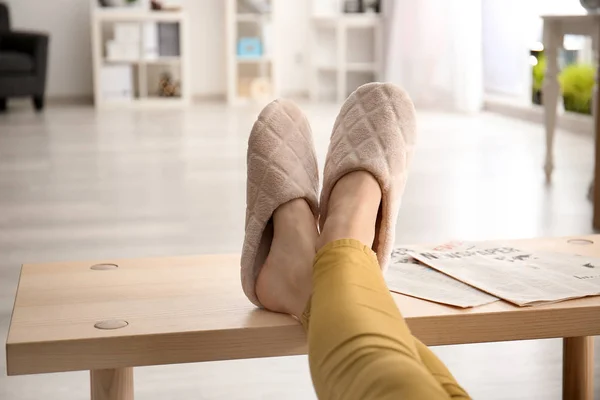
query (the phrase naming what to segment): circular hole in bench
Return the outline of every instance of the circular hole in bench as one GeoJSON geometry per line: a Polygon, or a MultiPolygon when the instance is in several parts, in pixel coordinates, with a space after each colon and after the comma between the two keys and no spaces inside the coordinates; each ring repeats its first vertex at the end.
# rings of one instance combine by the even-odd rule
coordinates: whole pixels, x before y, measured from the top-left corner
{"type": "Polygon", "coordinates": [[[585,239],[571,239],[567,241],[569,244],[584,245],[589,245],[595,243],[591,240],[585,239]]]}
{"type": "Polygon", "coordinates": [[[102,263],[100,264],[96,264],[91,266],[90,269],[95,270],[108,270],[117,269],[119,265],[115,264],[107,263],[102,263]]]}
{"type": "Polygon", "coordinates": [[[110,330],[123,328],[127,326],[128,326],[128,322],[124,320],[119,320],[113,319],[115,320],[106,320],[100,321],[95,324],[94,325],[95,328],[105,330],[110,330]]]}

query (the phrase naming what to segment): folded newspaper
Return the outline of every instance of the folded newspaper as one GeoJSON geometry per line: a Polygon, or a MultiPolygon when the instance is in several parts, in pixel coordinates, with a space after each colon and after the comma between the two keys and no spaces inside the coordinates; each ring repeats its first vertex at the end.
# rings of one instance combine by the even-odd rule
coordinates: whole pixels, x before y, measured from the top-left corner
{"type": "MultiPolygon", "coordinates": [[[[600,259],[591,257],[559,253],[535,252],[499,243],[482,243],[454,242],[439,246],[412,246],[404,252],[417,260],[446,275],[489,294],[520,306],[526,306],[556,302],[588,296],[600,295],[600,259]]],[[[399,284],[404,286],[396,291],[430,300],[453,304],[447,301],[436,300],[430,284],[438,280],[427,271],[429,281],[416,290],[411,284],[399,284]]],[[[398,287],[398,280],[406,279],[404,276],[393,274],[389,288],[398,287]]],[[[451,289],[449,282],[439,280],[440,284],[437,290],[444,292],[451,289]]],[[[462,297],[468,290],[460,287],[454,289],[457,297],[462,297]]],[[[462,304],[475,303],[471,300],[462,304]]]]}
{"type": "Polygon", "coordinates": [[[435,302],[463,308],[473,307],[490,303],[498,300],[498,298],[483,292],[421,263],[410,256],[408,252],[412,248],[395,248],[392,254],[390,266],[385,276],[388,286],[391,291],[435,302]]]}

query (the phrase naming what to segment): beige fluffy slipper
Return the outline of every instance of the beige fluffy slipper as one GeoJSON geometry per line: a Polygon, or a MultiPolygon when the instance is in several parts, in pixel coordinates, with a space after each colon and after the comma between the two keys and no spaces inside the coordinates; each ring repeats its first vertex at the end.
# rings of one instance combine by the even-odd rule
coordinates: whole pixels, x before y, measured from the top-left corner
{"type": "Polygon", "coordinates": [[[321,195],[321,211],[320,224],[322,230],[327,214],[328,200],[337,181],[348,173],[359,170],[370,172],[378,180],[382,193],[382,200],[376,230],[375,242],[373,246],[382,269],[386,269],[389,262],[395,237],[395,227],[401,201],[407,179],[408,167],[412,156],[416,135],[415,109],[411,100],[405,91],[394,85],[387,83],[370,83],[362,86],[352,93],[343,105],[334,125],[324,171],[324,183],[321,195]]]}
{"type": "Polygon", "coordinates": [[[315,216],[315,223],[318,217],[318,191],[319,181],[317,161],[310,126],[302,111],[291,101],[279,99],[266,106],[260,114],[252,129],[249,140],[247,158],[247,202],[245,232],[241,261],[241,277],[243,289],[247,297],[257,306],[261,306],[256,294],[255,287],[258,275],[269,253],[273,236],[272,215],[279,206],[297,198],[305,198],[315,216]]]}

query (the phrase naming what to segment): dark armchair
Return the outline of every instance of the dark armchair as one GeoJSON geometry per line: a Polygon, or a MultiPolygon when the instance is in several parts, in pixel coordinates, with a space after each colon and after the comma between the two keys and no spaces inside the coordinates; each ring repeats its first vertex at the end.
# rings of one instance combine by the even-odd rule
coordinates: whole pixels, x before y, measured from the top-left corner
{"type": "Polygon", "coordinates": [[[10,30],[10,17],[8,8],[5,3],[0,3],[0,111],[4,111],[7,106],[7,99],[11,97],[18,97],[31,96],[35,109],[39,111],[43,109],[46,79],[49,35],[38,33],[10,30]]]}

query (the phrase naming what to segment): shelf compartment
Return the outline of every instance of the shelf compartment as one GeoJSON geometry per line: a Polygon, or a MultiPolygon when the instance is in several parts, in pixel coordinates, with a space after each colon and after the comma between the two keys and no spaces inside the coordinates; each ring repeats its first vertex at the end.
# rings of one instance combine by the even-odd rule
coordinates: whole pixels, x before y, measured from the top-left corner
{"type": "Polygon", "coordinates": [[[272,58],[269,56],[237,56],[237,62],[241,64],[257,64],[268,63],[272,62],[272,58]]]}
{"type": "Polygon", "coordinates": [[[236,92],[239,98],[252,98],[257,94],[263,93],[265,98],[273,95],[272,66],[271,64],[257,64],[249,63],[247,64],[242,64],[238,66],[238,76],[236,92]],[[267,86],[262,85],[261,82],[266,82],[267,86]],[[268,87],[271,90],[263,90],[268,87]]]}
{"type": "Polygon", "coordinates": [[[185,82],[182,82],[181,71],[177,65],[167,64],[149,64],[145,66],[145,73],[147,97],[149,99],[159,99],[167,101],[173,101],[171,100],[181,99],[181,89],[185,82]],[[166,73],[171,79],[171,84],[176,87],[176,95],[172,96],[161,96],[160,90],[161,80],[166,73]]]}
{"type": "Polygon", "coordinates": [[[346,70],[350,72],[372,72],[374,73],[378,71],[378,67],[376,63],[372,62],[353,62],[351,63],[347,63],[346,66],[346,70]]]}
{"type": "Polygon", "coordinates": [[[374,64],[376,57],[375,45],[374,47],[376,33],[374,28],[362,28],[358,29],[347,30],[346,51],[346,58],[345,62],[349,65],[361,66],[365,66],[369,63],[374,64]]]}
{"type": "Polygon", "coordinates": [[[364,84],[372,82],[376,80],[376,76],[374,72],[362,71],[348,71],[346,75],[346,91],[345,95],[348,96],[356,89],[364,84]]]}
{"type": "Polygon", "coordinates": [[[236,20],[239,22],[258,23],[258,24],[270,21],[271,15],[269,14],[247,13],[240,13],[236,15],[236,20]]]}

